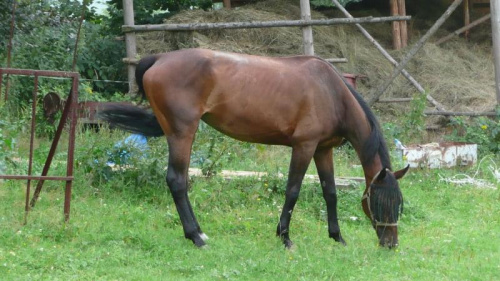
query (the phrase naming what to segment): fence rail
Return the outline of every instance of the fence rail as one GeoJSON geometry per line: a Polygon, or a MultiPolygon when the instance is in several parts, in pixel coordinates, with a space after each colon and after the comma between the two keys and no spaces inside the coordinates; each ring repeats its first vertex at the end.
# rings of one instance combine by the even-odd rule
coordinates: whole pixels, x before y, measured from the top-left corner
{"type": "Polygon", "coordinates": [[[121,30],[125,33],[138,32],[165,31],[187,31],[206,30],[229,29],[261,28],[280,27],[293,27],[316,26],[327,25],[371,23],[376,23],[396,21],[404,21],[411,20],[411,16],[392,16],[388,17],[373,17],[351,18],[320,19],[318,20],[282,20],[274,21],[252,22],[237,22],[215,23],[197,23],[175,24],[143,25],[123,25],[121,30]]]}

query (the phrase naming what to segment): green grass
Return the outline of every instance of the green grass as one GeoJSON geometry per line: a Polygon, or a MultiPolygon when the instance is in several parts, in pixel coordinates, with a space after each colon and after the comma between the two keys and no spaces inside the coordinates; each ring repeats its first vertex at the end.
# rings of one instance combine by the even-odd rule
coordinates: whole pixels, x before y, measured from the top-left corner
{"type": "MultiPolygon", "coordinates": [[[[294,250],[285,250],[275,231],[283,202],[285,179],[276,177],[278,173],[287,173],[290,149],[243,144],[217,136],[213,143],[213,133],[198,135],[194,150],[193,165],[201,157],[216,160],[215,171],[223,169],[265,171],[270,175],[261,179],[251,178],[224,180],[217,176],[210,178],[192,178],[190,196],[193,207],[204,232],[210,237],[208,249],[198,249],[184,237],[176,209],[165,184],[166,144],[163,138],[149,140],[148,158],[132,158],[130,163],[141,168],[111,173],[104,164],[115,143],[126,136],[122,133],[103,130],[98,134],[83,131],[76,136],[75,173],[70,223],[63,223],[63,183],[51,181],[45,183],[41,199],[29,214],[27,224],[23,226],[25,181],[3,181],[0,185],[0,280],[308,280],[495,280],[500,276],[500,190],[450,184],[440,180],[462,173],[499,185],[489,167],[500,168],[499,157],[492,157],[477,167],[444,170],[426,170],[412,169],[400,183],[405,201],[405,209],[400,223],[399,234],[400,246],[394,250],[379,248],[375,232],[361,210],[360,202],[363,186],[353,190],[339,190],[338,210],[341,230],[348,245],[344,247],[327,237],[326,207],[318,184],[304,183],[291,223],[291,237],[295,244],[294,250]]],[[[353,151],[345,147],[336,150],[335,170],[338,176],[362,176],[362,170],[353,151]]],[[[48,150],[48,143],[42,139],[37,141],[34,170],[39,174],[48,150]]],[[[64,142],[49,175],[65,175],[64,142]]],[[[26,140],[18,140],[19,145],[14,157],[26,158],[26,140]]],[[[26,171],[26,160],[8,168],[19,174],[26,171]]],[[[307,173],[316,173],[313,163],[307,173]]],[[[403,168],[395,162],[394,168],[403,168]]]]}
{"type": "MultiPolygon", "coordinates": [[[[362,189],[339,191],[339,211],[341,231],[348,244],[345,248],[328,238],[324,202],[318,186],[310,183],[304,185],[291,224],[291,237],[297,247],[286,251],[274,233],[284,198],[281,189],[273,190],[272,185],[284,184],[284,180],[269,178],[225,181],[217,177],[209,179],[199,178],[192,179],[190,197],[202,228],[210,237],[208,249],[197,249],[184,237],[174,204],[162,181],[155,186],[138,188],[117,180],[98,187],[82,179],[76,180],[73,194],[71,220],[65,225],[62,220],[63,193],[62,184],[53,184],[42,192],[42,199],[29,215],[27,224],[23,226],[24,208],[24,185],[18,181],[3,182],[0,186],[0,280],[294,280],[494,280],[500,276],[500,190],[482,189],[470,185],[460,186],[439,181],[440,177],[450,177],[458,173],[474,174],[476,167],[463,170],[413,170],[401,183],[405,200],[405,210],[399,229],[400,246],[394,251],[378,247],[375,233],[359,207],[362,189]]],[[[494,182],[487,169],[481,169],[480,176],[494,182]]]]}

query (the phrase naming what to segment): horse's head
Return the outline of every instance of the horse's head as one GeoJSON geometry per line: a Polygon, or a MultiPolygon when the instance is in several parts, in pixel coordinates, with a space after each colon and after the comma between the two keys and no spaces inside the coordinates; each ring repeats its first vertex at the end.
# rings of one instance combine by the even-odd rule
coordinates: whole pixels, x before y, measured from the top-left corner
{"type": "Polygon", "coordinates": [[[398,245],[398,233],[397,229],[399,217],[403,210],[403,197],[397,181],[405,175],[410,166],[407,167],[394,173],[384,167],[374,178],[368,187],[362,199],[362,206],[365,213],[370,219],[379,239],[379,245],[391,248],[398,245]]]}

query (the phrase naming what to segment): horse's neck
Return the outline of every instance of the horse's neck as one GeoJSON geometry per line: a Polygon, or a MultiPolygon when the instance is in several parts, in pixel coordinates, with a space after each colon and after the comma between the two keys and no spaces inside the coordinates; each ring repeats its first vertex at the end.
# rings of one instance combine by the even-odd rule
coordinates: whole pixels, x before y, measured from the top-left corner
{"type": "Polygon", "coordinates": [[[380,156],[378,152],[376,153],[374,158],[370,161],[362,161],[362,160],[367,152],[366,150],[365,143],[369,141],[369,138],[371,134],[371,127],[367,118],[363,117],[366,116],[358,104],[358,108],[354,107],[350,109],[357,112],[353,112],[351,116],[364,116],[359,118],[349,118],[346,128],[346,134],[345,138],[351,143],[357,154],[361,162],[364,173],[367,187],[369,185],[376,174],[383,168],[380,156]]]}

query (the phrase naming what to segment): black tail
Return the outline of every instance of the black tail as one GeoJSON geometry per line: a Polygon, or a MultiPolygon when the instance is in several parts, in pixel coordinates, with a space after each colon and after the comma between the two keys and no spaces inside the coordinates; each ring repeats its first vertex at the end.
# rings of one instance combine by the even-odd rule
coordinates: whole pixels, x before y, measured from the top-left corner
{"type": "MultiPolygon", "coordinates": [[[[164,133],[155,116],[151,111],[133,105],[125,104],[117,104],[115,105],[109,105],[99,111],[98,118],[110,124],[111,127],[116,127],[129,132],[140,134],[149,137],[156,137],[164,135],[164,133]]],[[[149,56],[140,60],[136,68],[135,76],[138,87],[138,91],[144,99],[145,95],[143,84],[143,77],[145,73],[156,61],[158,57],[156,56],[149,56]]]]}
{"type": "Polygon", "coordinates": [[[138,91],[142,96],[144,99],[145,95],[145,94],[143,86],[143,77],[145,73],[156,61],[158,57],[158,56],[153,55],[141,59],[138,64],[136,68],[135,74],[136,82],[138,86],[138,91]]]}
{"type": "Polygon", "coordinates": [[[123,130],[143,135],[149,137],[156,137],[164,135],[164,133],[155,116],[151,111],[133,105],[123,104],[116,105],[109,105],[99,112],[99,119],[103,120],[109,123],[111,127],[116,127],[123,130]]]}

